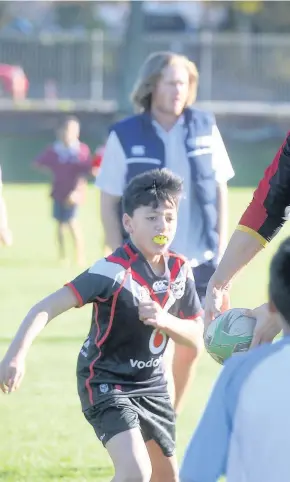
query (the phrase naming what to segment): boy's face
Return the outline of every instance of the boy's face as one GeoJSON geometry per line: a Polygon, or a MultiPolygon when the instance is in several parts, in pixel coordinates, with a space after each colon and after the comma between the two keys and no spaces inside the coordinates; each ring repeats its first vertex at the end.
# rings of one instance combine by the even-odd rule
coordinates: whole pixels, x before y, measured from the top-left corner
{"type": "Polygon", "coordinates": [[[61,132],[61,138],[65,145],[69,146],[74,144],[79,138],[80,134],[80,127],[79,123],[73,120],[70,120],[67,125],[61,132]]]}
{"type": "Polygon", "coordinates": [[[145,256],[147,255],[151,256],[165,253],[169,247],[175,235],[177,224],[177,206],[167,201],[164,203],[160,203],[157,208],[150,206],[141,206],[136,209],[133,214],[132,217],[125,213],[123,217],[123,223],[126,230],[129,233],[132,240],[145,256]]]}

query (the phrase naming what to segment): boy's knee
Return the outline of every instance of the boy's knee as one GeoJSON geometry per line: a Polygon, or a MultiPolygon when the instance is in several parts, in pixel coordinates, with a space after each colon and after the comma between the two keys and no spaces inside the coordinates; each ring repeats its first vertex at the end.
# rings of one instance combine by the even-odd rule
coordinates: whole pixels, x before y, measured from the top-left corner
{"type": "Polygon", "coordinates": [[[148,467],[146,470],[140,470],[136,467],[134,471],[129,471],[129,470],[125,473],[121,475],[116,474],[116,480],[119,482],[150,482],[151,478],[151,467],[149,471],[148,467]]]}
{"type": "Polygon", "coordinates": [[[154,474],[153,475],[149,482],[180,482],[179,474],[178,473],[174,474],[170,474],[170,476],[167,472],[163,473],[161,472],[157,474],[152,473],[154,474]]]}
{"type": "Polygon", "coordinates": [[[119,482],[150,482],[152,473],[152,468],[150,462],[145,463],[145,461],[140,463],[133,461],[125,467],[116,470],[116,480],[119,482]]]}

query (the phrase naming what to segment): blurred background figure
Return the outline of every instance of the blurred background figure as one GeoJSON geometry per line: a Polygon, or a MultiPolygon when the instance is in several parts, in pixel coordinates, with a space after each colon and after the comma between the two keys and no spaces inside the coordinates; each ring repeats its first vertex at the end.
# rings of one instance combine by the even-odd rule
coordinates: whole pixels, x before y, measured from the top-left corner
{"type": "Polygon", "coordinates": [[[6,246],[10,246],[12,243],[13,239],[11,230],[9,229],[8,218],[7,208],[3,194],[2,171],[0,165],[0,242],[6,246]]]}
{"type": "Polygon", "coordinates": [[[53,216],[57,224],[57,238],[60,260],[66,260],[66,255],[64,237],[65,227],[68,227],[74,243],[77,264],[83,266],[85,262],[84,242],[81,228],[77,219],[78,206],[84,201],[86,185],[86,178],[92,171],[92,163],[90,149],[87,145],[79,141],[80,131],[80,125],[78,119],[73,116],[65,119],[61,125],[57,132],[57,139],[54,144],[46,149],[38,158],[34,164],[38,167],[48,169],[51,173],[53,178],[51,196],[53,200],[53,216]]]}
{"type": "Polygon", "coordinates": [[[5,64],[0,64],[0,98],[4,98],[16,100],[24,100],[27,96],[29,85],[28,79],[25,74],[21,66],[17,66],[5,64]]]}

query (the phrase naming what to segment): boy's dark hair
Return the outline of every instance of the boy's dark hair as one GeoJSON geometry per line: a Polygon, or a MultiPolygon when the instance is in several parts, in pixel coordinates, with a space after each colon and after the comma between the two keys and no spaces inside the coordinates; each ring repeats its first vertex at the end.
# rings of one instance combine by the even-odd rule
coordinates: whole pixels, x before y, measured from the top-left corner
{"type": "Polygon", "coordinates": [[[127,213],[130,217],[138,207],[145,206],[151,206],[156,209],[160,203],[168,201],[173,205],[178,206],[179,201],[183,191],[183,182],[181,178],[168,169],[154,169],[143,173],[134,177],[125,189],[122,199],[122,203],[123,213],[127,213]]]}
{"type": "Polygon", "coordinates": [[[273,303],[278,311],[283,317],[286,322],[290,325],[290,236],[283,242],[282,242],[278,250],[271,261],[270,270],[269,295],[270,299],[273,303]]]}

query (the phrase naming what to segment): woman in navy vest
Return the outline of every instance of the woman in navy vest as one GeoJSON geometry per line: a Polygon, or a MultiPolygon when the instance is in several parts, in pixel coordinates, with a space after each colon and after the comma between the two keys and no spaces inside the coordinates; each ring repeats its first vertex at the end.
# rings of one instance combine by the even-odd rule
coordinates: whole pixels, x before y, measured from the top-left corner
{"type": "MultiPolygon", "coordinates": [[[[167,167],[184,179],[185,197],[180,204],[178,230],[171,249],[190,258],[196,282],[197,291],[202,302],[205,296],[207,284],[225,248],[227,241],[228,204],[227,199],[227,182],[234,174],[228,155],[212,114],[198,109],[194,107],[198,83],[198,72],[196,66],[185,57],[169,52],[158,52],[150,55],[142,66],[132,94],[132,101],[138,113],[119,122],[112,126],[104,153],[100,175],[96,180],[96,185],[101,189],[101,213],[105,234],[106,244],[110,252],[123,243],[123,236],[120,220],[120,200],[125,187],[132,177],[149,169],[167,167]]],[[[177,409],[193,368],[200,354],[185,347],[174,347],[173,370],[175,386],[175,405],[177,409]]]]}

